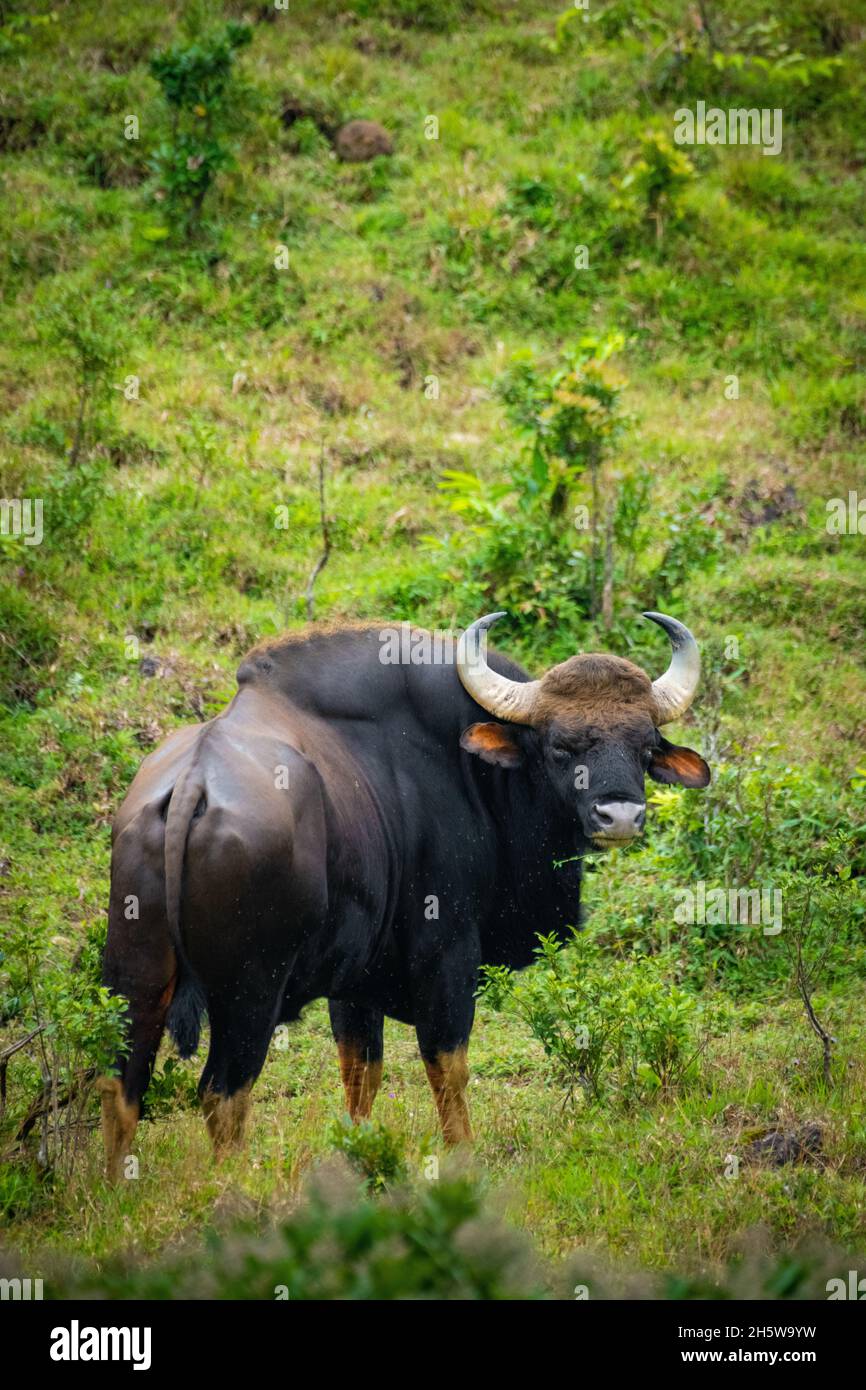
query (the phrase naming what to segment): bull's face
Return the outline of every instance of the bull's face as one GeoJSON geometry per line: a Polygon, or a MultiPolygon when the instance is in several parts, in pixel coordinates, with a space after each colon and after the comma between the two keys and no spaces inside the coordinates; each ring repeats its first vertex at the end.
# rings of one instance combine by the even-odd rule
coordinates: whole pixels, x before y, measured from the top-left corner
{"type": "Polygon", "coordinates": [[[615,656],[575,655],[534,682],[513,682],[493,671],[466,642],[493,619],[482,619],[464,634],[458,666],[462,682],[480,705],[506,722],[478,722],[463,731],[461,746],[488,762],[512,768],[530,761],[564,815],[577,822],[585,840],[596,849],[629,844],[643,829],[646,806],[645,779],[691,787],[705,787],[711,778],[708,766],[695,751],[668,743],[657,726],[680,716],[694,697],[699,671],[698,649],[688,630],[674,620],[653,615],[671,633],[675,655],[667,674],[654,683],[640,668],[615,656]]]}
{"type": "Polygon", "coordinates": [[[631,717],[604,727],[591,724],[555,723],[543,736],[545,771],[561,806],[576,816],[584,836],[595,848],[602,849],[626,845],[642,832],[646,811],[645,778],[695,787],[707,785],[710,771],[703,759],[689,749],[677,747],[667,742],[649,718],[631,717]]]}

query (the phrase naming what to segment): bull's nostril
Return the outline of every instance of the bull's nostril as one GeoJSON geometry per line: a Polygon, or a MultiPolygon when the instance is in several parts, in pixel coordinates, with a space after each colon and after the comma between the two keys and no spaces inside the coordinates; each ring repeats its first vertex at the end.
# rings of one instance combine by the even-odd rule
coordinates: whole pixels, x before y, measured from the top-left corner
{"type": "Polygon", "coordinates": [[[605,803],[594,803],[592,810],[592,819],[596,834],[611,839],[630,839],[643,828],[645,817],[645,803],[625,801],[610,801],[605,803]]]}

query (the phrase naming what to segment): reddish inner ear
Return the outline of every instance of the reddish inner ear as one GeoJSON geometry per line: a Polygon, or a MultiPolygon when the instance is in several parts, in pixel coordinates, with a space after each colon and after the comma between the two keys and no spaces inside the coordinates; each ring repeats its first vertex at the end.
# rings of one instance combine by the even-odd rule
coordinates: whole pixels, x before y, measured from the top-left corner
{"type": "Polygon", "coordinates": [[[514,738],[512,731],[507,726],[494,722],[472,724],[462,733],[460,742],[463,749],[480,757],[486,762],[505,767],[517,767],[522,761],[522,753],[514,738]]]}
{"type": "Polygon", "coordinates": [[[681,785],[687,788],[704,788],[710,783],[710,768],[701,756],[690,749],[665,743],[662,747],[654,750],[649,770],[650,776],[660,783],[681,785]]]}

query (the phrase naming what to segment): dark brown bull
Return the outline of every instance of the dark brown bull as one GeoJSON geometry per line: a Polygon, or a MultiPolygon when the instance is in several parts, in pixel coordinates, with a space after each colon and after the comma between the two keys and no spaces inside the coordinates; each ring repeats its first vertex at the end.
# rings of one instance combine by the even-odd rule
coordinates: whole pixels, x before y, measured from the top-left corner
{"type": "Polygon", "coordinates": [[[670,669],[655,683],[631,662],[609,655],[576,655],[534,681],[502,654],[483,658],[478,641],[499,614],[479,619],[436,665],[386,664],[379,629],[346,629],[292,638],[253,651],[238,670],[239,691],[223,714],[203,725],[180,730],[144,762],[115,820],[105,981],[129,1002],[129,1052],[101,1085],[108,1174],[115,1178],[129,1149],[166,1023],[184,1056],[195,1050],[203,1009],[210,1019],[210,1047],[199,1088],[217,1156],[241,1138],[252,1085],[263,1064],[274,1029],[317,997],[327,997],[351,1116],[368,1115],[381,1077],[383,1016],[414,1024],[447,1142],[469,1139],[466,1054],[481,963],[527,966],[539,931],[566,934],[579,912],[580,855],[634,838],[642,828],[645,810],[644,777],[700,788],[710,772],[697,753],[668,744],[657,728],[685,713],[700,676],[697,646],[685,626],[663,615],[647,614],[667,631],[674,649],[670,669]]]}

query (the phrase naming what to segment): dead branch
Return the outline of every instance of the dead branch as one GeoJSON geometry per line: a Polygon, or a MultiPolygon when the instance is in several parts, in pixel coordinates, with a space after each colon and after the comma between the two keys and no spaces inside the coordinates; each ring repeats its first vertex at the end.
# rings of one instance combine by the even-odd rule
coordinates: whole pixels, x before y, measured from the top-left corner
{"type": "Polygon", "coordinates": [[[96,1068],[91,1067],[78,1073],[72,1080],[64,1092],[60,1092],[58,1087],[49,1078],[45,1080],[42,1090],[32,1103],[15,1136],[16,1140],[20,1141],[26,1138],[38,1121],[47,1122],[48,1115],[53,1115],[56,1129],[59,1117],[59,1109],[67,1107],[75,1097],[88,1088],[96,1077],[96,1068]]]}
{"type": "Polygon", "coordinates": [[[319,500],[320,510],[320,521],[323,544],[323,550],[310,576],[305,592],[307,621],[314,621],[314,600],[313,593],[316,580],[326,564],[331,550],[331,544],[326,511],[325,494],[325,454],[323,441],[318,466],[319,500]]]}
{"type": "Polygon", "coordinates": [[[835,932],[825,942],[824,947],[811,966],[807,965],[804,955],[804,945],[810,933],[814,917],[810,890],[806,897],[801,921],[798,929],[794,950],[788,947],[794,969],[794,982],[802,1000],[808,1021],[822,1045],[823,1063],[823,1077],[826,1087],[830,1087],[832,1080],[831,1072],[833,1037],[823,1026],[815,1013],[812,998],[816,982],[820,975],[835,939],[835,932]]]}
{"type": "Polygon", "coordinates": [[[832,1038],[817,1018],[811,1001],[809,987],[798,966],[797,985],[802,998],[809,1022],[822,1044],[823,1054],[823,1074],[825,1085],[829,1088],[831,1080],[832,1038]]]}

